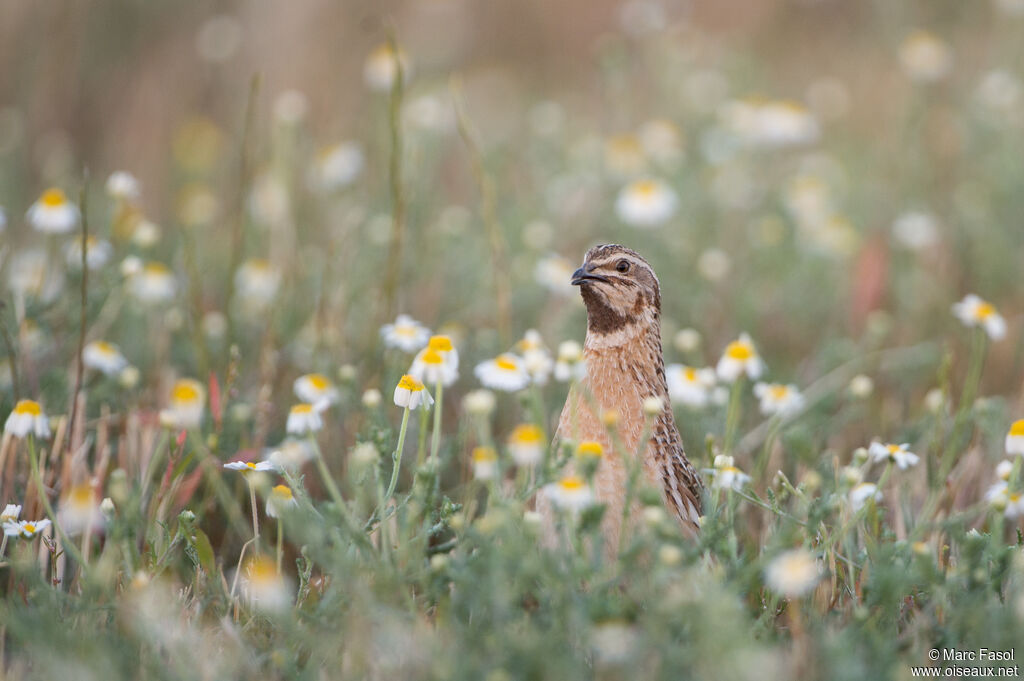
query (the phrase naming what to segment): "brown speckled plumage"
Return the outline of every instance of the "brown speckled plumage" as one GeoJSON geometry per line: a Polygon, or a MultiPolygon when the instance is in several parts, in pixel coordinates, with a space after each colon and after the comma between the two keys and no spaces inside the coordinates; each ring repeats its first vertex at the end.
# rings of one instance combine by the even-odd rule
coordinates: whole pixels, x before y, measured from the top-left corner
{"type": "MultiPolygon", "coordinates": [[[[625,458],[638,451],[645,421],[642,404],[647,397],[661,397],[664,409],[653,419],[651,436],[642,455],[641,468],[649,484],[661,490],[666,508],[689,534],[695,532],[701,507],[702,483],[696,470],[686,457],[669,402],[660,335],[660,292],[658,280],[649,264],[634,251],[619,245],[600,245],[587,252],[583,266],[573,275],[588,309],[588,324],[584,353],[588,376],[570,393],[560,419],[556,437],[573,441],[597,440],[606,451],[593,482],[598,500],[608,506],[602,526],[609,550],[617,549],[621,535],[629,467],[625,458]],[[620,447],[613,447],[600,415],[610,409],[618,413],[617,431],[620,447]]],[[[542,513],[551,513],[542,499],[539,506],[542,513]]]]}

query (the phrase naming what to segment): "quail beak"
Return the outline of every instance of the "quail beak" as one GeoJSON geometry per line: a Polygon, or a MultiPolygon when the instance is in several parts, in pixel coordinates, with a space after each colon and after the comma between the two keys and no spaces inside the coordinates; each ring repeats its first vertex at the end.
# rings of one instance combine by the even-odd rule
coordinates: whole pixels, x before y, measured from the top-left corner
{"type": "Polygon", "coordinates": [[[572,273],[571,284],[575,286],[579,286],[585,284],[590,281],[608,282],[607,278],[603,276],[594,274],[586,271],[585,267],[580,267],[572,273]]]}

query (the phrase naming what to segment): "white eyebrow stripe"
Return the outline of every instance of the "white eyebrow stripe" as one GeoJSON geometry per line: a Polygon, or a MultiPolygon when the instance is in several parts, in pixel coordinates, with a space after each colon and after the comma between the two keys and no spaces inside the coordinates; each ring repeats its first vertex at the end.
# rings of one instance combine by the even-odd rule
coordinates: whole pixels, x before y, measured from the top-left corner
{"type": "Polygon", "coordinates": [[[602,260],[598,260],[594,262],[588,263],[597,267],[607,265],[624,259],[635,265],[644,267],[653,272],[649,264],[633,255],[625,253],[618,253],[612,257],[602,260]]]}

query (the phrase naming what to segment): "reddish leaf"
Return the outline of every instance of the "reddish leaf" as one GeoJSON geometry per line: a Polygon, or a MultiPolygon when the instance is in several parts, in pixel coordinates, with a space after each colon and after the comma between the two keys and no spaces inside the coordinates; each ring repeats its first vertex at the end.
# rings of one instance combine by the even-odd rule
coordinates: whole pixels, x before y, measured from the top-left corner
{"type": "Polygon", "coordinates": [[[210,408],[216,425],[219,431],[222,419],[222,411],[221,396],[219,382],[214,372],[211,371],[208,379],[209,389],[210,408]]]}

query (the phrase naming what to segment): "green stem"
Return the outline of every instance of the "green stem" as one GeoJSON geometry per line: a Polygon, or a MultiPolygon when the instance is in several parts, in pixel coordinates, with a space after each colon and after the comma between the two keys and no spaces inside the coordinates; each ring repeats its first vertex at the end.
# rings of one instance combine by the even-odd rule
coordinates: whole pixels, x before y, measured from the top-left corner
{"type": "Polygon", "coordinates": [[[338,506],[340,511],[344,513],[344,500],[335,482],[328,469],[317,441],[313,433],[310,433],[309,438],[315,453],[315,457],[319,472],[324,483],[333,502],[338,506]]]}
{"type": "Polygon", "coordinates": [[[744,378],[741,374],[732,385],[726,420],[725,431],[723,445],[723,453],[727,454],[731,452],[736,434],[739,424],[741,413],[743,386],[745,382],[744,378]]]}
{"type": "Polygon", "coordinates": [[[426,453],[426,445],[427,429],[429,418],[428,413],[426,409],[422,409],[420,413],[420,425],[418,437],[417,452],[417,469],[423,464],[426,453]]]}
{"type": "Polygon", "coordinates": [[[27,439],[32,477],[35,483],[37,491],[48,517],[50,518],[64,548],[81,567],[82,571],[86,570],[87,565],[84,558],[78,549],[69,539],[62,527],[57,516],[54,512],[41,477],[40,464],[36,450],[34,435],[30,434],[27,439]]]}
{"type": "Polygon", "coordinates": [[[282,573],[281,572],[283,553],[283,534],[284,534],[282,522],[279,517],[277,522],[276,551],[276,565],[278,574],[282,573]]]}
{"type": "Polygon", "coordinates": [[[410,408],[407,405],[404,409],[397,446],[392,456],[393,464],[393,468],[388,488],[381,503],[381,513],[392,496],[396,487],[400,468],[400,463],[406,435],[408,424],[410,408]]]}
{"type": "Polygon", "coordinates": [[[254,540],[258,540],[260,536],[258,518],[258,512],[256,496],[255,486],[251,480],[248,480],[252,517],[254,540]]]}
{"type": "Polygon", "coordinates": [[[436,464],[440,446],[441,429],[443,396],[443,383],[439,379],[436,384],[436,399],[431,445],[430,460],[436,464]]]}

